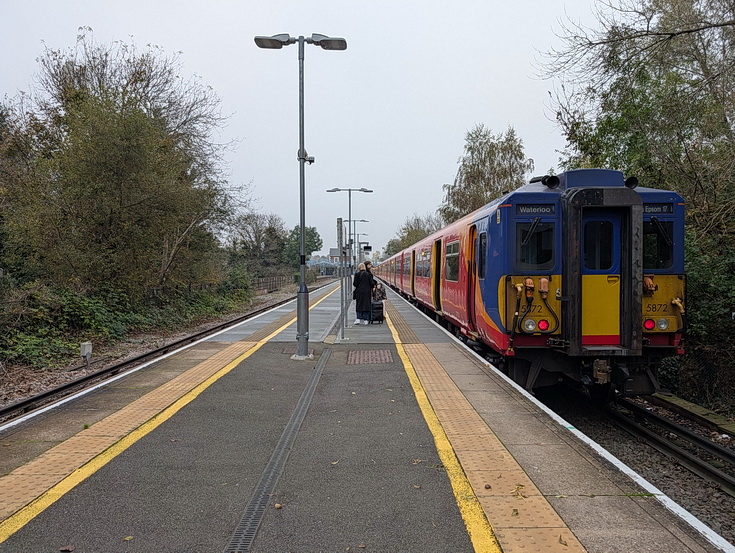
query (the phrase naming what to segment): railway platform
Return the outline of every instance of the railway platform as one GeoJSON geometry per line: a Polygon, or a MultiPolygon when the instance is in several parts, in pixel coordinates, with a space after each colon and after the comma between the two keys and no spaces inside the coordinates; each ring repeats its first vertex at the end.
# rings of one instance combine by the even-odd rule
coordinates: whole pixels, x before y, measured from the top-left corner
{"type": "Polygon", "coordinates": [[[564,424],[391,291],[384,324],[349,326],[340,333],[340,292],[334,284],[310,295],[310,342],[314,360],[295,360],[295,303],[288,304],[190,346],[35,416],[0,428],[0,553],[71,551],[82,552],[491,552],[702,552],[735,550],[659,494],[651,493],[564,424]]]}

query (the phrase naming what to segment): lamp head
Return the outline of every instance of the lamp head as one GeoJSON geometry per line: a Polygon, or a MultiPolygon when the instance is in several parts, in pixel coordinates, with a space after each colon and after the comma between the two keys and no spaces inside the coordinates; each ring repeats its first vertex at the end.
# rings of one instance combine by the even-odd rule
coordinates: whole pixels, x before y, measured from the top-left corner
{"type": "Polygon", "coordinates": [[[322,49],[329,50],[347,50],[347,44],[345,39],[337,37],[329,37],[325,35],[317,34],[312,34],[311,38],[311,42],[322,47],[322,49]]]}
{"type": "Polygon", "coordinates": [[[285,45],[291,44],[295,43],[296,39],[287,34],[279,34],[268,37],[266,36],[256,36],[254,39],[257,46],[261,48],[270,49],[281,49],[285,45]]]}

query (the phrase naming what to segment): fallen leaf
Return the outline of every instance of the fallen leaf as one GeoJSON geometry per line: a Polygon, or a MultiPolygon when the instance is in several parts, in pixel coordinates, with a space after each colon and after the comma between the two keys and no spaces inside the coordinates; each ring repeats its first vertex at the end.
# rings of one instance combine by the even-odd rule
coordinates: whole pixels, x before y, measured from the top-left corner
{"type": "Polygon", "coordinates": [[[489,484],[485,484],[484,488],[488,490],[492,489],[492,486],[489,484]]]}
{"type": "Polygon", "coordinates": [[[563,539],[561,534],[559,537],[559,543],[562,545],[566,546],[568,545],[566,541],[564,540],[563,539]]]}
{"type": "Polygon", "coordinates": [[[421,487],[420,485],[413,485],[413,488],[418,489],[422,488],[421,487]]]}
{"type": "Polygon", "coordinates": [[[278,503],[275,503],[274,507],[277,509],[281,509],[283,507],[282,504],[278,503]]]}
{"type": "Polygon", "coordinates": [[[123,541],[131,541],[135,538],[132,536],[128,536],[124,538],[123,537],[123,541]]]}
{"type": "Polygon", "coordinates": [[[360,544],[358,547],[362,549],[366,548],[366,545],[364,544],[360,544]]]}
{"type": "Polygon", "coordinates": [[[520,491],[526,486],[521,485],[517,485],[519,486],[516,486],[512,493],[517,498],[522,499],[527,497],[520,491]]]}
{"type": "Polygon", "coordinates": [[[424,462],[427,460],[419,459],[413,459],[412,464],[418,464],[422,462],[424,462]]]}
{"type": "Polygon", "coordinates": [[[512,516],[519,516],[519,512],[518,509],[513,509],[511,515],[512,516]]]}
{"type": "Polygon", "coordinates": [[[338,464],[341,461],[339,460],[335,460],[337,461],[332,461],[331,464],[334,465],[338,464]]]}
{"type": "Polygon", "coordinates": [[[356,392],[352,391],[354,392],[351,392],[351,395],[356,395],[356,392]]]}
{"type": "Polygon", "coordinates": [[[67,545],[69,546],[61,547],[59,551],[64,552],[71,552],[75,551],[75,547],[71,545],[67,545]]]}

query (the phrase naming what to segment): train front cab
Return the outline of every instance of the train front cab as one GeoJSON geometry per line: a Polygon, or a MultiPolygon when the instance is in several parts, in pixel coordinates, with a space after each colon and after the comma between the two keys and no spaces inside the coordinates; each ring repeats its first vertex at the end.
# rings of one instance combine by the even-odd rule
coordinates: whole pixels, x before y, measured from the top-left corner
{"type": "Polygon", "coordinates": [[[682,352],[681,337],[684,325],[683,226],[683,201],[676,193],[649,189],[635,190],[632,180],[624,184],[622,174],[616,171],[582,170],[561,174],[557,185],[558,201],[554,201],[550,189],[540,200],[536,194],[519,194],[505,212],[514,214],[508,230],[515,235],[515,274],[505,276],[505,317],[509,340],[504,351],[508,372],[515,380],[529,388],[553,383],[561,373],[594,389],[608,389],[611,383],[624,394],[645,394],[657,390],[655,368],[662,357],[682,352]]]}

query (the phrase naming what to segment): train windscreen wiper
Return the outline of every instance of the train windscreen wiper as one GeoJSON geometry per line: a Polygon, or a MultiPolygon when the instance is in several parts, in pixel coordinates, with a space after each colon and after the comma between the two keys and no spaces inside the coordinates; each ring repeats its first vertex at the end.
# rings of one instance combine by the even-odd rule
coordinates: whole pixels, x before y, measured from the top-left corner
{"type": "Polygon", "coordinates": [[[668,246],[673,246],[673,241],[669,236],[664,226],[657,217],[654,216],[650,218],[655,224],[659,232],[664,239],[668,246]]]}
{"type": "Polygon", "coordinates": [[[530,240],[536,228],[540,222],[541,218],[537,217],[538,218],[535,218],[530,228],[529,228],[527,236],[524,239],[521,244],[521,246],[525,246],[530,240]]]}

